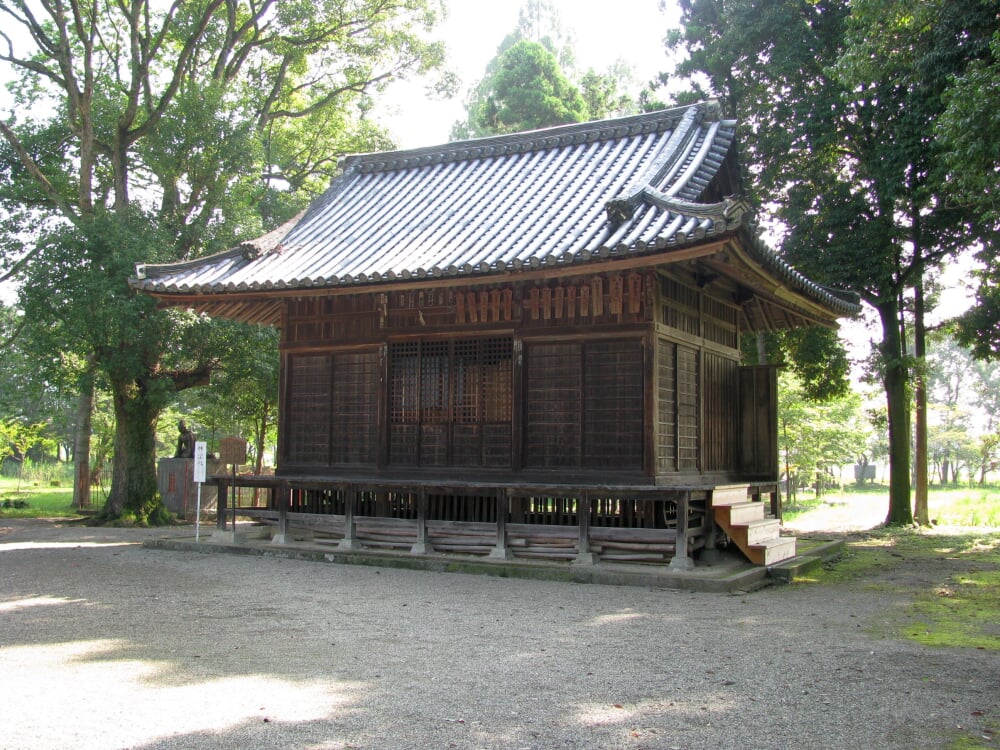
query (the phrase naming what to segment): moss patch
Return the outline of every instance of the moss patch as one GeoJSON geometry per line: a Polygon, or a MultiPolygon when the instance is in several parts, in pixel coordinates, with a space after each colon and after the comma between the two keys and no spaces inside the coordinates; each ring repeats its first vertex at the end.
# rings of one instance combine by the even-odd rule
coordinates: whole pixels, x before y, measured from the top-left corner
{"type": "Polygon", "coordinates": [[[998,729],[995,723],[984,720],[978,711],[970,719],[970,725],[967,729],[968,733],[957,736],[945,746],[950,750],[984,750],[997,747],[998,729]]]}
{"type": "Polygon", "coordinates": [[[959,647],[1000,650],[1000,531],[976,529],[967,532],[960,530],[884,528],[867,533],[848,542],[844,556],[809,578],[816,583],[850,584],[911,599],[906,606],[884,612],[890,619],[877,629],[879,634],[906,638],[930,647],[959,647]]]}
{"type": "Polygon", "coordinates": [[[951,577],[945,584],[932,589],[918,592],[908,614],[915,619],[911,626],[906,626],[904,636],[928,646],[955,646],[1000,651],[1000,570],[989,570],[975,570],[951,577]]]}

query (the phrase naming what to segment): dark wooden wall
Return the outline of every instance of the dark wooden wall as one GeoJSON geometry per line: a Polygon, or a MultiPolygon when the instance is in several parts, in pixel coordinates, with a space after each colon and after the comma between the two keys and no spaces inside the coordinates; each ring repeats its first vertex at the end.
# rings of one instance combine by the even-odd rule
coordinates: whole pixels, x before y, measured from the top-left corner
{"type": "Polygon", "coordinates": [[[649,270],[479,288],[457,287],[306,298],[288,303],[283,330],[283,394],[279,469],[303,473],[355,468],[378,471],[395,468],[492,472],[614,475],[648,483],[668,476],[739,472],[747,466],[741,428],[738,310],[733,290],[714,290],[692,271],[663,274],[649,270]]]}

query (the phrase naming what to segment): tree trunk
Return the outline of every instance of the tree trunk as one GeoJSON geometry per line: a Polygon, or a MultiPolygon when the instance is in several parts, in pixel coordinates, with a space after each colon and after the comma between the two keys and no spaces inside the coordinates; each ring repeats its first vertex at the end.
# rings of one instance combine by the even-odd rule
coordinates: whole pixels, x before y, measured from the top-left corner
{"type": "Polygon", "coordinates": [[[910,493],[910,445],[907,390],[908,374],[903,354],[898,302],[894,299],[877,306],[882,325],[883,338],[880,346],[884,368],[883,381],[887,404],[890,478],[889,483],[889,505],[886,521],[889,525],[911,524],[913,520],[910,493]]]}
{"type": "Polygon", "coordinates": [[[914,468],[915,480],[914,519],[921,526],[929,526],[928,489],[928,444],[927,397],[925,380],[926,358],[926,334],[924,318],[925,305],[922,274],[918,273],[914,288],[914,350],[916,361],[916,367],[914,377],[914,393],[915,409],[914,420],[915,442],[914,468]]]}
{"type": "Polygon", "coordinates": [[[90,368],[82,377],[77,402],[73,449],[74,471],[73,507],[78,509],[91,507],[91,492],[90,454],[94,397],[94,372],[90,368]]]}
{"type": "Polygon", "coordinates": [[[100,520],[121,520],[142,525],[160,525],[171,520],[158,495],[156,480],[155,427],[162,406],[150,398],[146,388],[132,383],[112,383],[116,419],[114,460],[111,490],[100,520]]]}

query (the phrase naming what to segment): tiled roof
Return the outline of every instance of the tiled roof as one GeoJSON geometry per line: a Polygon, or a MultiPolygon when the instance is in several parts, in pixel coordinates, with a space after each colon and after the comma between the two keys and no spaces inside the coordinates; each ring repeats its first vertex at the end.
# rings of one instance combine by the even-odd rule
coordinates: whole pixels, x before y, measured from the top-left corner
{"type": "MultiPolygon", "coordinates": [[[[228,252],[187,262],[138,268],[134,287],[156,294],[221,295],[244,292],[342,287],[403,280],[483,275],[666,251],[730,233],[744,226],[746,203],[718,194],[730,186],[722,168],[733,145],[736,123],[722,118],[717,104],[711,102],[631,117],[449,144],[439,147],[347,157],[342,174],[308,211],[271,233],[228,252]]],[[[842,300],[801,277],[770,252],[757,253],[758,260],[819,301],[846,315],[855,312],[839,305],[842,300]]]]}

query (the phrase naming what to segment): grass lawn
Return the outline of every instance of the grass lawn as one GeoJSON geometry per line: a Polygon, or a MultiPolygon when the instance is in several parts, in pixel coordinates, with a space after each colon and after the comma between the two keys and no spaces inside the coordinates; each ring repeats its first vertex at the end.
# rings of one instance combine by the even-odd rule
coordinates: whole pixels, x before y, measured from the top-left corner
{"type": "MultiPolygon", "coordinates": [[[[928,498],[929,514],[933,525],[968,527],[991,527],[1000,528],[1000,485],[990,484],[982,486],[933,486],[929,489],[928,498]]],[[[840,491],[829,491],[818,497],[810,493],[800,493],[793,502],[784,501],[784,519],[790,520],[823,506],[856,502],[862,498],[865,502],[888,509],[888,486],[875,484],[859,488],[848,484],[840,491]]]]}
{"type": "Polygon", "coordinates": [[[25,517],[74,517],[78,515],[72,506],[73,492],[72,486],[68,481],[60,482],[60,486],[45,485],[22,480],[19,487],[17,478],[0,477],[0,518],[25,517]]]}

